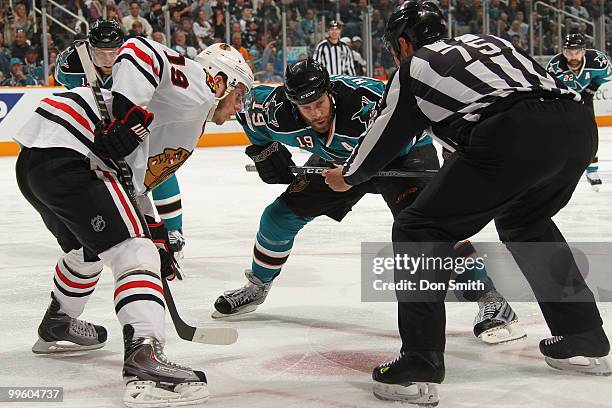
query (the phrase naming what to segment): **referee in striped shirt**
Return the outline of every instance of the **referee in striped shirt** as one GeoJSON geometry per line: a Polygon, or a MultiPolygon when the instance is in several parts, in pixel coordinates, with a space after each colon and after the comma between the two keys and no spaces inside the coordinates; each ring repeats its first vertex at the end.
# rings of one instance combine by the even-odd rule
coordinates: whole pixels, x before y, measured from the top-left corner
{"type": "MultiPolygon", "coordinates": [[[[612,371],[605,358],[610,348],[594,298],[579,271],[569,247],[552,219],[569,201],[583,172],[594,155],[597,140],[591,129],[595,126],[593,117],[580,101],[580,96],[555,79],[528,55],[508,42],[495,36],[467,34],[453,39],[443,38],[446,31],[442,14],[434,3],[408,0],[393,13],[387,26],[384,39],[400,68],[389,82],[377,117],[344,166],[326,172],[326,181],[335,191],[344,191],[369,179],[392,160],[406,142],[431,127],[436,137],[457,149],[411,206],[398,214],[392,227],[395,256],[441,260],[453,258],[452,245],[476,234],[493,219],[499,235],[530,284],[553,337],[540,342],[540,350],[550,367],[587,374],[611,375],[612,371]],[[569,357],[586,356],[589,364],[573,365],[569,357]]],[[[379,398],[434,405],[437,401],[436,385],[444,380],[445,318],[445,288],[435,291],[397,291],[400,336],[402,340],[400,357],[373,370],[374,392],[379,398]]],[[[418,289],[422,280],[447,285],[451,271],[435,264],[430,270],[395,270],[395,282],[409,280],[418,289]]]]}
{"type": "Polygon", "coordinates": [[[313,58],[324,66],[330,75],[355,75],[355,69],[352,51],[350,47],[340,41],[341,29],[341,24],[337,21],[333,20],[329,23],[328,30],[328,39],[323,41],[317,45],[313,58]]]}

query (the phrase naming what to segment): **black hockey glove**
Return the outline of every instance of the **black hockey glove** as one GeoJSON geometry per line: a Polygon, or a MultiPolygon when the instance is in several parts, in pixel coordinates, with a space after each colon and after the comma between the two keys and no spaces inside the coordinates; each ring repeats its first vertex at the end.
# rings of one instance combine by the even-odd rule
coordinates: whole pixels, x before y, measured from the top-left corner
{"type": "Polygon", "coordinates": [[[109,157],[115,160],[123,159],[134,151],[150,133],[148,127],[154,119],[154,114],[138,106],[133,106],[122,119],[116,119],[107,126],[100,124],[96,127],[94,143],[94,149],[95,153],[104,158],[109,157]]]}
{"type": "Polygon", "coordinates": [[[271,184],[289,184],[293,181],[294,176],[289,167],[295,165],[291,158],[291,154],[285,146],[280,143],[275,141],[264,146],[251,145],[246,148],[245,152],[254,162],[260,178],[266,183],[271,184]]]}
{"type": "Polygon", "coordinates": [[[599,87],[600,86],[590,83],[581,93],[581,97],[584,104],[587,105],[591,104],[597,91],[599,87]]]}
{"type": "Polygon", "coordinates": [[[151,234],[152,240],[158,249],[161,265],[161,271],[162,277],[166,278],[169,281],[173,280],[177,275],[180,275],[180,268],[169,245],[169,241],[168,232],[163,222],[164,221],[156,221],[151,217],[145,216],[149,230],[151,234]]]}

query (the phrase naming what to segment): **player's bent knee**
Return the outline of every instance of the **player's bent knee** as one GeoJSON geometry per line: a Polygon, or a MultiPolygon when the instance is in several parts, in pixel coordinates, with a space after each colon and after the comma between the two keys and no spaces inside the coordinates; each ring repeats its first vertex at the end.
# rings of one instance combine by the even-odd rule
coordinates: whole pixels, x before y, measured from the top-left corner
{"type": "Polygon", "coordinates": [[[106,265],[111,268],[116,278],[126,272],[137,270],[145,270],[160,274],[160,259],[157,248],[151,240],[146,238],[129,238],[99,255],[106,265]]]}
{"type": "Polygon", "coordinates": [[[103,266],[103,261],[87,262],[84,261],[83,248],[77,250],[73,250],[63,255],[62,260],[69,269],[76,272],[81,275],[86,276],[90,276],[98,274],[102,270],[103,266]]]}
{"type": "Polygon", "coordinates": [[[276,241],[289,240],[293,239],[302,227],[310,221],[310,217],[302,217],[296,214],[280,199],[276,199],[275,201],[266,207],[261,217],[260,224],[260,231],[268,238],[276,241]]]}

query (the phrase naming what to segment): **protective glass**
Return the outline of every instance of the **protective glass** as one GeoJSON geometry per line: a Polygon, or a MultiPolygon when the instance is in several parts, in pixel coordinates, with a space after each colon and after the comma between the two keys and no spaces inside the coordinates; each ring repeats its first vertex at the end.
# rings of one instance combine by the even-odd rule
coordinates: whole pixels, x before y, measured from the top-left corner
{"type": "Polygon", "coordinates": [[[96,66],[103,67],[110,67],[114,64],[119,48],[98,48],[90,47],[93,62],[96,66]]]}

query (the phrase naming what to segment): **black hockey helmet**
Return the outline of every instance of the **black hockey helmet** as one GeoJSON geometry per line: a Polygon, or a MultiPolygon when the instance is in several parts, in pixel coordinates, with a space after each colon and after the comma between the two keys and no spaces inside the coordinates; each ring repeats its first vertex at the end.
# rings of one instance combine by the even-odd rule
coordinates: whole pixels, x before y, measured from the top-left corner
{"type": "Polygon", "coordinates": [[[311,58],[309,58],[287,66],[285,77],[285,93],[290,102],[297,105],[301,105],[310,103],[320,98],[323,94],[329,90],[330,84],[330,79],[327,70],[318,62],[311,58]]]}
{"type": "Polygon", "coordinates": [[[394,50],[398,55],[400,51],[399,38],[403,37],[410,42],[415,50],[425,45],[446,37],[447,31],[443,14],[436,4],[430,1],[426,1],[422,2],[414,0],[408,0],[396,8],[390,17],[383,36],[383,41],[386,47],[389,51],[394,50]]]}
{"type": "Polygon", "coordinates": [[[582,34],[578,33],[574,33],[572,34],[568,34],[565,36],[564,43],[564,48],[569,49],[577,49],[586,48],[586,40],[584,36],[582,34]]]}
{"type": "Polygon", "coordinates": [[[90,28],[88,35],[89,44],[95,48],[118,48],[123,44],[124,40],[123,32],[119,24],[113,20],[104,20],[100,19],[93,22],[90,28]]]}
{"type": "Polygon", "coordinates": [[[341,22],[337,20],[331,20],[328,24],[327,28],[328,30],[332,28],[339,28],[341,29],[343,25],[342,22],[341,22]]]}

